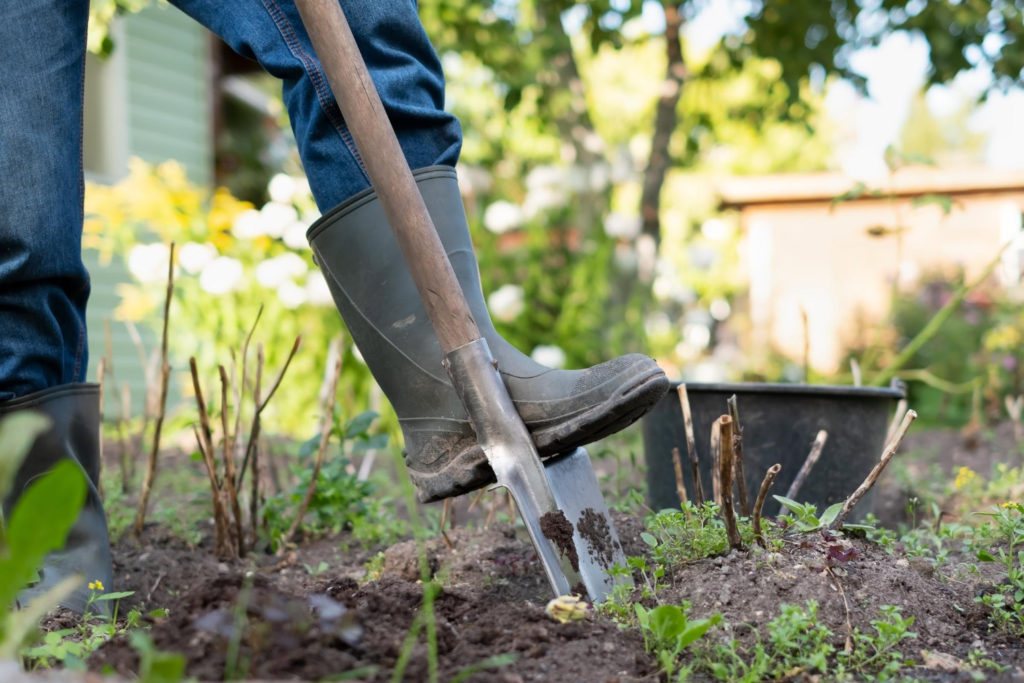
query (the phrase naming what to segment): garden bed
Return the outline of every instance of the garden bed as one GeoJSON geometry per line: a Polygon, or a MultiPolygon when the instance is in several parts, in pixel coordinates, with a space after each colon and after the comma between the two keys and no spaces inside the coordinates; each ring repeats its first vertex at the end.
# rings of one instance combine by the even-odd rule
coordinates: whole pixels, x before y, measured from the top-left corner
{"type": "MultiPolygon", "coordinates": [[[[711,680],[710,662],[736,667],[728,677],[752,676],[757,649],[763,650],[762,677],[806,680],[822,672],[806,662],[782,672],[770,668],[789,659],[784,645],[827,652],[826,680],[833,678],[844,662],[855,678],[900,676],[926,680],[1019,680],[1024,674],[1024,642],[993,625],[989,608],[976,600],[1006,578],[998,563],[978,563],[972,553],[955,550],[938,559],[894,541],[883,545],[861,538],[841,538],[826,532],[784,533],[769,551],[755,546],[667,566],[663,576],[655,577],[656,551],[640,537],[646,531],[642,514],[614,514],[628,556],[645,558],[645,571],[635,573],[641,588],[644,574],[656,585],[652,596],[638,590],[619,602],[621,610],[591,611],[582,620],[561,624],[544,612],[550,591],[524,530],[501,520],[484,527],[482,519],[428,539],[424,545],[435,595],[436,671],[439,680],[537,680],[624,681],[665,679],[664,665],[645,646],[645,634],[635,623],[632,601],[652,609],[656,604],[685,605],[689,620],[721,615],[721,620],[676,659],[677,668],[695,664],[694,679],[711,680]],[[844,651],[849,645],[860,654],[885,646],[877,660],[856,671],[844,651]],[[877,626],[903,634],[886,646],[877,626]],[[887,671],[875,665],[895,661],[887,671]]],[[[396,667],[403,667],[406,680],[428,680],[431,670],[427,633],[420,616],[424,592],[416,543],[406,539],[383,549],[343,550],[346,534],[303,540],[285,555],[252,554],[246,559],[221,560],[213,555],[212,528],[193,546],[161,524],[150,524],[139,541],[127,534],[114,547],[116,589],[134,591],[121,608],[166,608],[168,615],[150,620],[149,638],[157,650],[184,654],[187,674],[203,680],[238,678],[318,680],[343,675],[362,680],[390,680],[396,667]],[[418,634],[413,648],[404,647],[411,630],[418,634]]],[[[132,676],[140,670],[140,648],[122,634],[90,656],[88,669],[132,676]]],[[[962,435],[918,437],[931,448],[944,437],[947,449],[962,448],[962,435]]]]}

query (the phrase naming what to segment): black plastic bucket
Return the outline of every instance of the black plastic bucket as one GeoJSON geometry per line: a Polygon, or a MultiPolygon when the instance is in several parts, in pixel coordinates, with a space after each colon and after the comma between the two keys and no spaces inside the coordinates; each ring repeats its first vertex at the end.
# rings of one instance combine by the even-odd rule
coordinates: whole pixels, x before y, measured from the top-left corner
{"type": "MultiPolygon", "coordinates": [[[[880,458],[894,405],[905,394],[898,388],[752,383],[720,384],[687,383],[687,387],[701,467],[701,474],[705,495],[710,498],[711,483],[709,442],[712,424],[720,415],[728,414],[727,399],[735,393],[743,432],[744,465],[748,491],[753,499],[768,468],[777,462],[782,466],[764,507],[764,515],[774,516],[780,509],[772,494],[784,495],[807,457],[819,429],[827,430],[829,436],[819,459],[797,495],[798,501],[815,503],[821,512],[827,505],[844,500],[862,482],[880,458]]],[[[654,510],[679,507],[671,450],[679,447],[688,497],[693,500],[693,484],[686,446],[684,423],[676,385],[643,419],[642,426],[650,505],[654,510]]],[[[861,500],[850,519],[860,519],[872,509],[873,489],[861,500]]]]}

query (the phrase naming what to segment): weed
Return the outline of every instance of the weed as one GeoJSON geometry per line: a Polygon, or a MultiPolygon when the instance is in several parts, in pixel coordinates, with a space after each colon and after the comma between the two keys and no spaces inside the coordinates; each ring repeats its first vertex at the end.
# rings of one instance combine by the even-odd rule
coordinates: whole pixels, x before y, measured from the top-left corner
{"type": "Polygon", "coordinates": [[[365,571],[363,578],[363,583],[379,580],[383,573],[385,561],[385,553],[382,550],[371,557],[366,563],[364,567],[365,571]]]}
{"type": "MultiPolygon", "coordinates": [[[[776,495],[772,496],[791,513],[792,524],[800,532],[812,532],[828,528],[836,519],[843,507],[843,502],[836,503],[826,508],[819,517],[817,513],[817,506],[811,503],[801,503],[783,496],[776,495]]],[[[867,531],[871,529],[869,525],[843,523],[842,528],[849,529],[867,531]]]]}
{"type": "Polygon", "coordinates": [[[989,513],[979,513],[991,518],[989,526],[994,527],[999,545],[998,549],[993,546],[995,553],[982,549],[977,552],[977,558],[984,562],[999,562],[1007,570],[1007,579],[995,588],[996,590],[975,599],[990,608],[993,620],[997,627],[1011,635],[1024,635],[1024,548],[1024,505],[1016,502],[1006,502],[989,513]]]}
{"type": "Polygon", "coordinates": [[[181,654],[162,651],[156,648],[148,634],[140,631],[130,633],[130,643],[139,655],[140,660],[138,678],[143,683],[176,683],[184,678],[184,674],[186,663],[185,657],[181,654]]]}
{"type": "MultiPolygon", "coordinates": [[[[698,506],[688,501],[683,503],[680,510],[663,510],[648,517],[646,521],[647,532],[641,533],[641,538],[649,546],[656,564],[670,566],[723,554],[728,551],[729,545],[725,526],[720,516],[720,507],[711,501],[698,506]]],[[[746,542],[752,538],[752,528],[744,524],[741,532],[746,542]]]]}
{"type": "Polygon", "coordinates": [[[320,561],[316,567],[313,567],[307,563],[303,563],[302,567],[303,566],[309,575],[315,577],[325,572],[329,569],[329,564],[325,561],[320,561]]]}
{"type": "Polygon", "coordinates": [[[913,665],[912,661],[906,660],[897,648],[901,640],[915,638],[917,634],[908,630],[914,621],[914,617],[902,617],[899,606],[885,605],[880,608],[881,618],[870,621],[875,632],[871,634],[862,633],[856,628],[852,636],[853,649],[849,652],[843,651],[838,654],[840,674],[856,674],[859,678],[870,680],[875,679],[888,680],[894,678],[903,667],[913,665]]]}
{"type": "Polygon", "coordinates": [[[692,620],[688,619],[687,613],[690,607],[690,603],[685,603],[681,606],[671,605],[661,605],[649,610],[638,603],[633,606],[648,653],[653,653],[670,681],[679,666],[679,659],[683,650],[706,634],[711,627],[722,621],[720,613],[707,618],[692,620]]]}

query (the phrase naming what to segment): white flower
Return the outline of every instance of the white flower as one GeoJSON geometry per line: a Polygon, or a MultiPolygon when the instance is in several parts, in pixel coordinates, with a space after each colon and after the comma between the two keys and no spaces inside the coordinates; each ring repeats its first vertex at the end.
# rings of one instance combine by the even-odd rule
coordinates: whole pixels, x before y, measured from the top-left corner
{"type": "Polygon", "coordinates": [[[567,359],[564,351],[559,347],[555,345],[539,345],[532,350],[531,357],[535,362],[548,367],[559,369],[564,368],[567,359]]]}
{"type": "Polygon", "coordinates": [[[263,234],[276,238],[280,238],[286,229],[298,220],[298,213],[293,205],[275,202],[267,202],[259,212],[263,220],[263,234]]]}
{"type": "Polygon", "coordinates": [[[169,250],[167,246],[161,243],[139,244],[132,247],[128,259],[128,269],[132,276],[141,283],[159,282],[166,279],[168,266],[169,250]]]}
{"type": "Polygon", "coordinates": [[[524,307],[524,293],[521,287],[511,284],[506,284],[491,293],[487,300],[488,306],[495,319],[505,322],[511,322],[521,313],[524,307]]]}
{"type": "Polygon", "coordinates": [[[299,286],[294,282],[290,280],[285,280],[277,289],[277,296],[286,309],[294,309],[308,301],[307,294],[305,288],[299,286]]]}
{"type": "Polygon", "coordinates": [[[317,306],[328,306],[333,305],[333,299],[327,283],[321,271],[317,270],[313,270],[308,273],[306,284],[306,295],[310,304],[317,306]]]}
{"type": "Polygon", "coordinates": [[[496,234],[501,234],[518,227],[523,223],[524,216],[521,208],[517,205],[507,201],[499,200],[489,205],[485,211],[483,220],[485,228],[496,234]]]}
{"type": "Polygon", "coordinates": [[[234,236],[240,239],[251,239],[264,234],[263,222],[263,218],[260,212],[254,209],[250,209],[243,212],[236,217],[232,226],[232,232],[234,236]]]}
{"type": "Polygon", "coordinates": [[[283,232],[282,239],[287,246],[293,249],[300,250],[307,248],[306,232],[310,226],[301,221],[296,221],[289,225],[283,232]]]}
{"type": "Polygon", "coordinates": [[[604,222],[604,230],[609,237],[631,240],[635,238],[640,234],[641,226],[641,221],[639,215],[629,215],[616,212],[612,212],[607,215],[604,222]]]}
{"type": "Polygon", "coordinates": [[[308,268],[305,261],[297,255],[291,252],[287,252],[276,257],[263,261],[256,266],[256,279],[261,285],[270,289],[278,288],[285,282],[306,274],[308,268]]]}
{"type": "Polygon", "coordinates": [[[193,242],[187,242],[181,248],[178,254],[178,262],[187,273],[194,274],[199,273],[206,265],[217,256],[217,250],[212,244],[206,243],[201,244],[193,242]]]}
{"type": "Polygon", "coordinates": [[[272,201],[284,204],[290,203],[293,199],[297,188],[297,184],[295,179],[288,175],[283,173],[278,173],[273,176],[268,185],[268,195],[272,201]]]}
{"type": "Polygon", "coordinates": [[[200,287],[209,294],[220,295],[236,290],[243,277],[243,266],[241,262],[229,257],[221,256],[210,261],[203,269],[199,278],[200,287]]]}

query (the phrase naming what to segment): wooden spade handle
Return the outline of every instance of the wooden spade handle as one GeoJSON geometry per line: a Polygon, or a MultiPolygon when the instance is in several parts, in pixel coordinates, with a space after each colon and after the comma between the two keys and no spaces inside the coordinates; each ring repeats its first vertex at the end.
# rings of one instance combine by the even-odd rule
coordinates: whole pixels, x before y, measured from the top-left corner
{"type": "Polygon", "coordinates": [[[383,208],[445,354],[482,337],[436,231],[338,0],[294,0],[363,162],[364,166],[383,208]]]}

